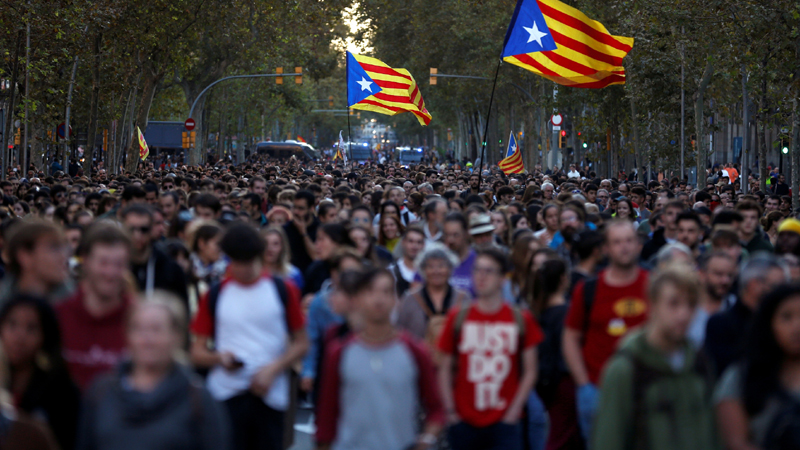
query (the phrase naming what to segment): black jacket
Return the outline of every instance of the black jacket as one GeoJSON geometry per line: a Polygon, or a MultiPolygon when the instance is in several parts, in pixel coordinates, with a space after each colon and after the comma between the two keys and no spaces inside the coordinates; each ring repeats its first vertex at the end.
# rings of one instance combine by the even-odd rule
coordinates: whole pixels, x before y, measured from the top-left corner
{"type": "Polygon", "coordinates": [[[20,398],[18,408],[31,417],[43,417],[61,449],[70,450],[74,448],[80,407],[80,392],[71,379],[65,367],[60,364],[47,371],[36,368],[28,384],[27,388],[20,398]]]}
{"type": "Polygon", "coordinates": [[[654,232],[652,237],[643,247],[640,259],[641,261],[646,262],[653,256],[657,254],[660,249],[667,244],[665,236],[665,228],[660,228],[654,232]]]}
{"type": "Polygon", "coordinates": [[[704,346],[707,353],[714,365],[715,372],[719,377],[729,365],[736,362],[743,356],[746,339],[753,316],[753,312],[738,299],[735,304],[729,309],[715,314],[710,317],[707,324],[704,346]]]}
{"type": "MultiPolygon", "coordinates": [[[[186,276],[182,268],[167,255],[156,246],[153,246],[150,259],[153,261],[154,267],[153,273],[154,277],[154,289],[166,290],[180,298],[188,308],[188,297],[186,276]]],[[[133,264],[131,270],[137,282],[138,287],[142,293],[146,292],[147,287],[148,267],[149,261],[143,264],[133,264]]]]}

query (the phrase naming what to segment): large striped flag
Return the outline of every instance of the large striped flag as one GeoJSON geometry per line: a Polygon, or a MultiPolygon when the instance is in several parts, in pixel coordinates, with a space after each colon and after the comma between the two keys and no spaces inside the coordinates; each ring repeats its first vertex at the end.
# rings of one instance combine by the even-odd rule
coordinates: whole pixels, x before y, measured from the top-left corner
{"type": "Polygon", "coordinates": [[[524,170],[524,166],[521,153],[521,149],[519,147],[512,131],[509,140],[509,144],[506,153],[506,157],[499,162],[499,167],[506,175],[514,173],[522,173],[524,170]]]}
{"type": "Polygon", "coordinates": [[[357,109],[371,111],[388,115],[394,115],[409,111],[416,116],[421,125],[428,125],[432,118],[425,105],[417,85],[413,77],[406,69],[392,68],[381,61],[367,56],[357,55],[347,52],[347,74],[348,106],[357,109]]]}
{"type": "Polygon", "coordinates": [[[562,85],[585,88],[601,88],[611,85],[625,83],[625,71],[623,67],[623,59],[632,48],[634,39],[629,37],[612,36],[601,23],[591,19],[580,11],[557,0],[518,0],[517,5],[506,35],[502,57],[504,61],[517,65],[562,85]]]}

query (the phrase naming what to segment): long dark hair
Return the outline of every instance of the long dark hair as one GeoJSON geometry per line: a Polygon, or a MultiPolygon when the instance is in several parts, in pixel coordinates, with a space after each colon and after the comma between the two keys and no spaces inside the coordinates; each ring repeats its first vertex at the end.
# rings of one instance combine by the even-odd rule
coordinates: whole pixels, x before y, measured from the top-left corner
{"type": "Polygon", "coordinates": [[[566,265],[559,257],[545,261],[542,265],[536,272],[534,276],[535,281],[533,285],[533,289],[531,301],[531,308],[536,317],[540,317],[542,313],[547,307],[547,301],[561,286],[563,278],[566,273],[566,265]]]}
{"type": "Polygon", "coordinates": [[[743,396],[745,409],[751,417],[762,411],[768,399],[774,394],[783,391],[780,380],[780,371],[782,363],[785,357],[784,352],[775,339],[772,321],[781,304],[800,295],[800,284],[781,285],[765,296],[760,305],[754,317],[749,333],[743,361],[743,396]]]}
{"type": "Polygon", "coordinates": [[[40,350],[46,356],[49,367],[39,367],[45,369],[63,367],[63,362],[61,352],[61,335],[58,320],[55,311],[46,300],[33,296],[25,294],[18,294],[10,299],[0,310],[0,328],[4,325],[8,317],[15,308],[22,307],[30,307],[35,311],[39,319],[42,336],[42,346],[40,350]]]}

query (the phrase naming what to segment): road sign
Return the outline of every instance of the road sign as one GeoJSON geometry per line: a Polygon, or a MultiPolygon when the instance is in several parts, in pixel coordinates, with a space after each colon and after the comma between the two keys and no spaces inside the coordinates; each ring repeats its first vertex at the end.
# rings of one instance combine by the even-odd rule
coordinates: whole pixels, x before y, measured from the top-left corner
{"type": "Polygon", "coordinates": [[[551,123],[555,126],[559,126],[561,125],[563,121],[563,117],[559,114],[553,114],[551,118],[551,123]]]}
{"type": "Polygon", "coordinates": [[[553,132],[557,132],[561,130],[561,127],[556,125],[554,125],[553,128],[553,132]]]}
{"type": "MultiPolygon", "coordinates": [[[[58,125],[57,130],[57,134],[60,139],[64,139],[66,136],[65,137],[65,132],[66,124],[62,122],[62,123],[58,125]]],[[[73,135],[73,131],[71,125],[69,128],[69,135],[71,136],[73,135]]]]}
{"type": "Polygon", "coordinates": [[[196,123],[194,119],[193,118],[189,118],[184,122],[185,128],[189,131],[191,131],[195,129],[196,123]]]}

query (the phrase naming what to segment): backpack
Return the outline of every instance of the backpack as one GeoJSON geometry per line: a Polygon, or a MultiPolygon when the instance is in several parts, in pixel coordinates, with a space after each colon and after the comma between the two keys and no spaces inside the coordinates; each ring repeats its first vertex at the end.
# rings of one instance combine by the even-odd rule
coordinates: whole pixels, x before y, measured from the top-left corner
{"type": "MultiPolygon", "coordinates": [[[[277,276],[273,276],[272,279],[274,282],[279,295],[280,301],[284,309],[284,318],[288,334],[291,328],[289,324],[287,307],[288,303],[288,291],[285,282],[282,277],[277,276]]],[[[216,312],[220,293],[222,286],[222,282],[215,282],[208,291],[208,306],[210,315],[213,323],[216,324],[216,312]]],[[[214,328],[216,331],[216,326],[214,328]]]]}
{"type": "Polygon", "coordinates": [[[780,450],[800,447],[800,402],[785,392],[781,391],[779,397],[781,404],[779,411],[776,413],[769,425],[767,433],[762,444],[762,448],[766,450],[780,450]]]}
{"type": "MultiPolygon", "coordinates": [[[[633,391],[633,427],[636,437],[633,448],[637,449],[646,450],[650,448],[649,442],[650,430],[648,426],[648,409],[645,404],[647,390],[652,385],[672,375],[655,370],[641,362],[633,353],[626,349],[621,349],[617,354],[626,358],[631,362],[633,369],[632,383],[633,391]]],[[[703,378],[706,388],[705,392],[706,400],[710,403],[715,383],[712,366],[706,354],[702,351],[698,351],[693,368],[694,372],[703,378]]],[[[677,428],[677,421],[675,415],[675,407],[668,398],[660,398],[656,410],[665,411],[670,415],[671,426],[677,428]]],[[[674,435],[679,434],[675,428],[674,435]]]]}
{"type": "Polygon", "coordinates": [[[589,329],[590,323],[590,317],[594,301],[595,301],[595,295],[598,282],[598,277],[590,277],[585,280],[584,285],[583,297],[584,307],[584,315],[583,328],[582,328],[584,340],[589,329]]]}

